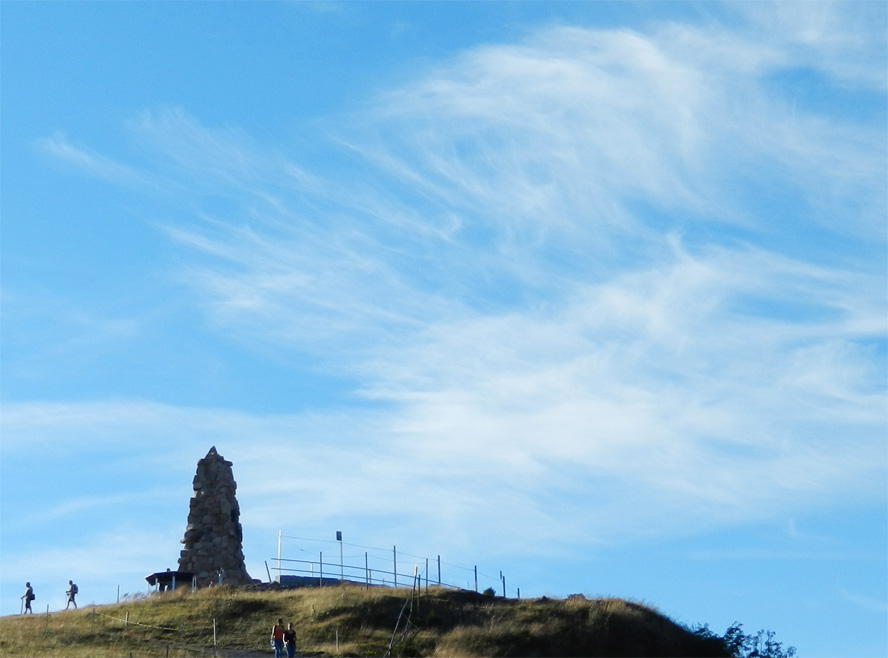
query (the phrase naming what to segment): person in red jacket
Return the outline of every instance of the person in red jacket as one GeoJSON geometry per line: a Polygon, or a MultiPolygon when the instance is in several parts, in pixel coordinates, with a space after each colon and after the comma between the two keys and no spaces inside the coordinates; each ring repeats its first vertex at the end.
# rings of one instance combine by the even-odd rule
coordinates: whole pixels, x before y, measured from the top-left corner
{"type": "Polygon", "coordinates": [[[284,642],[284,634],[285,630],[283,625],[283,621],[280,617],[271,629],[271,638],[274,648],[275,654],[275,658],[283,658],[284,642]]]}

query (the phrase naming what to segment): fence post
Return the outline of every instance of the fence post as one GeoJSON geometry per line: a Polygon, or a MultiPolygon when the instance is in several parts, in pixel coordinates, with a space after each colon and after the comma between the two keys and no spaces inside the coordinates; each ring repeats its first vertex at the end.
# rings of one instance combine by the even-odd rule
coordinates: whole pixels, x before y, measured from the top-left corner
{"type": "Polygon", "coordinates": [[[474,572],[475,590],[476,594],[478,591],[478,578],[477,565],[474,565],[474,572]]]}
{"type": "Polygon", "coordinates": [[[393,571],[394,579],[394,586],[396,589],[398,585],[397,580],[397,559],[396,546],[393,546],[394,572],[393,571]]]}
{"type": "Polygon", "coordinates": [[[365,551],[365,573],[366,583],[369,590],[370,582],[369,566],[368,559],[368,552],[365,551]]]}
{"type": "Polygon", "coordinates": [[[440,588],[442,584],[441,571],[441,559],[440,555],[437,556],[438,576],[438,585],[440,588]]]}
{"type": "Polygon", "coordinates": [[[429,560],[430,559],[426,558],[425,572],[426,580],[426,594],[428,594],[429,580],[429,560]]]}
{"type": "Polygon", "coordinates": [[[281,580],[282,573],[281,566],[281,552],[282,534],[282,530],[279,530],[278,537],[277,547],[278,579],[279,583],[281,580]]]}
{"type": "Polygon", "coordinates": [[[342,535],[341,531],[337,531],[336,534],[337,541],[339,542],[340,548],[340,582],[344,581],[344,567],[343,548],[342,535]]]}
{"type": "Polygon", "coordinates": [[[323,554],[321,550],[320,554],[319,569],[320,569],[319,574],[319,587],[323,587],[323,554]]]}

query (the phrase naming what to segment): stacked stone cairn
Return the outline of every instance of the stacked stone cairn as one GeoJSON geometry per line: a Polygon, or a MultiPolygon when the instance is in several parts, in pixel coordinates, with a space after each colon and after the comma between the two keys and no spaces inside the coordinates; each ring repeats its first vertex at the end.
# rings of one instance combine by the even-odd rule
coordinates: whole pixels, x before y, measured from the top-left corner
{"type": "Polygon", "coordinates": [[[179,571],[194,573],[199,588],[211,584],[238,585],[249,583],[251,579],[246,570],[242,548],[242,528],[239,520],[240,510],[235,496],[236,484],[233,476],[232,463],[218,454],[214,445],[197,465],[197,471],[193,481],[193,491],[185,534],[181,542],[184,546],[179,559],[179,571]]]}

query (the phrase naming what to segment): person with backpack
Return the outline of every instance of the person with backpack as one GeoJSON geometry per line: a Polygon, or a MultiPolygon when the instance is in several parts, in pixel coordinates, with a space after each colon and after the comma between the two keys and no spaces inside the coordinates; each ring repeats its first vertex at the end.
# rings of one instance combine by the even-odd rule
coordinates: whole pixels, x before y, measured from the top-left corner
{"type": "Polygon", "coordinates": [[[75,597],[78,592],[78,585],[74,584],[72,580],[69,580],[69,588],[66,592],[67,597],[66,611],[72,602],[77,610],[77,605],[75,599],[75,597]]]}
{"type": "Polygon", "coordinates": [[[36,598],[32,587],[30,582],[26,582],[26,591],[22,597],[21,597],[24,602],[24,608],[23,613],[25,614],[29,613],[33,614],[33,611],[31,607],[31,602],[36,598]]]}

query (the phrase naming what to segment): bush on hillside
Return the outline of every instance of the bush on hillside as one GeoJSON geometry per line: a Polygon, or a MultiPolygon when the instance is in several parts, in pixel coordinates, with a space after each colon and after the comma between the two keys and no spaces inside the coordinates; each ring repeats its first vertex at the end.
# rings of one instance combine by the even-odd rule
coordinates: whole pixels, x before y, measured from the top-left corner
{"type": "Polygon", "coordinates": [[[732,658],[793,658],[796,653],[796,648],[791,646],[784,650],[781,643],[774,640],[775,632],[768,630],[760,630],[754,635],[744,633],[741,623],[735,621],[733,625],[729,627],[722,637],[711,631],[707,625],[693,629],[693,633],[705,641],[712,642],[714,646],[721,645],[732,658]]]}

